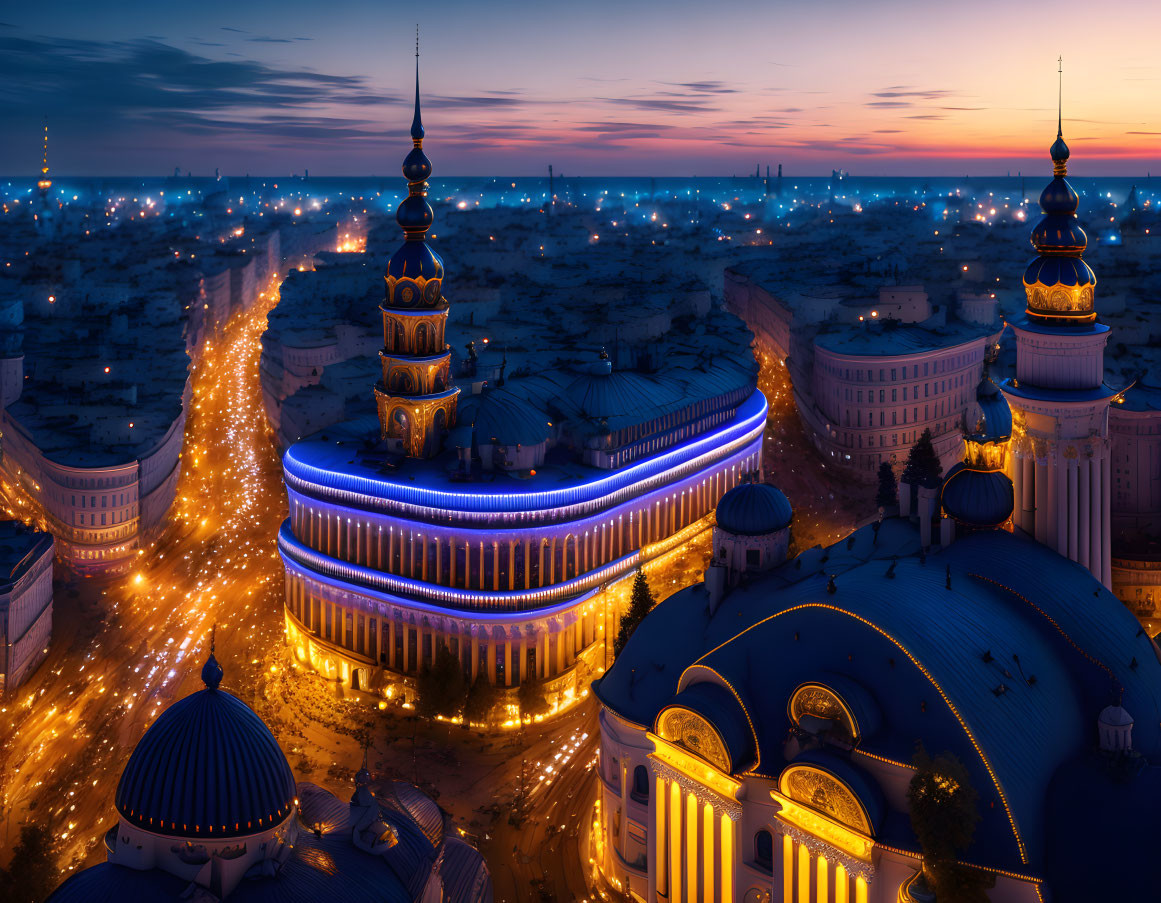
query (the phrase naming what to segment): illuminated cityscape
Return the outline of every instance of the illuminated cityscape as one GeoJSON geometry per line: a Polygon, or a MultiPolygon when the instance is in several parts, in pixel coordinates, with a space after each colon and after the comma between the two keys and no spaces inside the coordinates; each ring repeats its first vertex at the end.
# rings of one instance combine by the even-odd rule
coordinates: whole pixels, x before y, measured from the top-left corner
{"type": "MultiPolygon", "coordinates": [[[[118,5],[80,11],[49,1],[50,13],[0,16],[10,137],[0,154],[0,508],[0,899],[16,901],[645,901],[649,903],[1029,903],[1154,898],[1152,824],[1161,796],[1161,221],[1155,109],[1138,83],[1156,78],[1156,63],[1132,52],[1030,51],[1018,36],[1048,13],[983,4],[979,14],[1004,35],[889,5],[876,13],[844,2],[828,16],[751,4],[545,11],[511,0],[490,11],[437,0],[407,19],[357,0],[348,10],[209,4],[130,15],[118,5]]],[[[1161,22],[1118,1],[1092,27],[1104,35],[1161,22]]],[[[1093,19],[1067,2],[1051,16],[1093,19]]]]}

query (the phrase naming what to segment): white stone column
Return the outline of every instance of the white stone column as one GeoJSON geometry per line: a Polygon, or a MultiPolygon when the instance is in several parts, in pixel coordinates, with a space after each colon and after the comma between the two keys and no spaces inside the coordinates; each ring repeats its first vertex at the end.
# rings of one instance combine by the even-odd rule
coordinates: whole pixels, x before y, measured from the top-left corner
{"type": "MultiPolygon", "coordinates": [[[[654,779],[654,791],[651,795],[650,804],[651,824],[653,847],[648,856],[653,867],[648,870],[649,886],[648,903],[655,903],[659,898],[668,896],[668,815],[667,811],[668,789],[667,782],[657,775],[654,779]]],[[[609,825],[609,813],[605,813],[606,825],[609,825]]],[[[606,847],[611,849],[611,840],[607,839],[606,847]]]]}
{"type": "Polygon", "coordinates": [[[1035,478],[1036,474],[1035,461],[1030,450],[1025,450],[1020,460],[1020,465],[1022,472],[1022,499],[1018,500],[1020,507],[1020,526],[1028,535],[1033,535],[1035,530],[1035,478]]]}
{"type": "Polygon", "coordinates": [[[1077,561],[1087,569],[1090,565],[1091,521],[1091,475],[1092,461],[1091,456],[1085,454],[1079,459],[1078,476],[1078,552],[1077,561]]]}
{"type": "Polygon", "coordinates": [[[1045,545],[1051,545],[1048,539],[1048,494],[1047,487],[1049,474],[1047,460],[1038,456],[1035,462],[1034,533],[1035,539],[1045,545]]]}
{"type": "Polygon", "coordinates": [[[1099,447],[1091,462],[1091,481],[1090,552],[1089,569],[1095,575],[1103,574],[1103,551],[1102,547],[1103,527],[1101,520],[1103,507],[1102,500],[1103,478],[1103,464],[1100,459],[1100,451],[1099,447]]]}
{"type": "Polygon", "coordinates": [[[1102,569],[1100,573],[1100,580],[1107,589],[1112,589],[1111,572],[1111,498],[1112,486],[1110,474],[1111,470],[1111,449],[1106,442],[1101,448],[1103,494],[1102,499],[1101,527],[1102,533],[1102,569]]]}
{"type": "Polygon", "coordinates": [[[1071,455],[1065,457],[1067,478],[1067,509],[1068,513],[1067,540],[1067,556],[1074,561],[1078,561],[1078,520],[1079,516],[1078,503],[1078,459],[1074,448],[1070,448],[1071,455]]]}
{"type": "Polygon", "coordinates": [[[1054,547],[1061,556],[1068,557],[1068,508],[1066,463],[1061,445],[1056,442],[1052,456],[1052,461],[1054,472],[1051,514],[1052,522],[1051,531],[1054,536],[1054,547]]]}

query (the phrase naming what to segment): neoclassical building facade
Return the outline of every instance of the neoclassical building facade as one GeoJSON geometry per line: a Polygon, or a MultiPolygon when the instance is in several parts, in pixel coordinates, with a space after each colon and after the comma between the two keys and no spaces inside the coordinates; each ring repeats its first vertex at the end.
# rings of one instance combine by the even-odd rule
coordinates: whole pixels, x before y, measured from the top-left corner
{"type": "Polygon", "coordinates": [[[603,638],[616,632],[616,614],[603,606],[604,589],[649,560],[677,548],[705,529],[719,497],[761,467],[761,441],[768,406],[756,386],[756,365],[746,343],[723,341],[708,367],[655,372],[615,370],[607,357],[506,380],[502,363],[487,367],[472,354],[455,368],[443,331],[449,305],[443,293],[444,264],[425,241],[433,215],[425,195],[429,174],[417,96],[412,150],[402,166],[410,188],[396,215],[406,238],[387,266],[383,321],[382,377],[374,389],[378,416],[349,421],[294,444],[282,459],[290,512],[278,538],[286,570],[287,637],[301,659],[329,676],[365,690],[404,686],[445,647],[457,656],[470,679],[482,673],[495,684],[510,688],[530,679],[552,682],[552,690],[575,695],[586,669],[601,670],[608,661],[603,638]]]}

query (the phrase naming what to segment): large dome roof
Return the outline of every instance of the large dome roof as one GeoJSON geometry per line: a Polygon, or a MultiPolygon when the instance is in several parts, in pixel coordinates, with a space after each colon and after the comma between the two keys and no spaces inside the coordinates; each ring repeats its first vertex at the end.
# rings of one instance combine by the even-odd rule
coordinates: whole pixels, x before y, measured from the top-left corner
{"type": "Polygon", "coordinates": [[[739,535],[761,535],[776,532],[789,526],[793,517],[793,510],[786,496],[774,486],[763,483],[743,483],[726,493],[717,504],[716,511],[717,526],[727,532],[739,535]]]}
{"type": "Polygon", "coordinates": [[[212,656],[202,674],[208,687],[183,698],[162,713],[137,744],[119,781],[115,802],[120,815],[129,822],[151,832],[178,837],[230,837],[258,833],[283,821],[293,808],[296,791],[294,776],[276,740],[259,716],[238,698],[217,687],[221,672],[212,656]]]}

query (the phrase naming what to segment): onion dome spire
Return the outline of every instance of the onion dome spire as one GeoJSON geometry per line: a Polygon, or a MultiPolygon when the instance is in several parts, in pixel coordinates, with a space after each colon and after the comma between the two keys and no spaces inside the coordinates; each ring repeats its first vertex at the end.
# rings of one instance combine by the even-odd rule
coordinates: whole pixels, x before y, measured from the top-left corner
{"type": "Polygon", "coordinates": [[[408,183],[408,195],[399,205],[395,218],[404,232],[405,243],[390,260],[385,274],[387,282],[386,307],[437,307],[442,305],[441,288],[443,273],[443,262],[426,244],[427,232],[433,221],[433,211],[427,199],[428,179],[432,172],[432,166],[423,149],[424,131],[422,121],[419,82],[419,51],[417,26],[415,99],[413,120],[410,131],[413,147],[403,162],[402,171],[408,183]]]}
{"type": "Polygon", "coordinates": [[[1065,179],[1070,152],[1063,138],[1062,119],[1062,64],[1058,69],[1061,88],[1058,98],[1058,134],[1050,150],[1054,178],[1041,194],[1040,205],[1044,215],[1032,231],[1030,238],[1039,256],[1028,265],[1023,278],[1027,299],[1027,313],[1031,319],[1058,325],[1092,323],[1096,317],[1093,307],[1093,293],[1097,277],[1081,256],[1087,246],[1087,236],[1077,221],[1076,213],[1080,197],[1065,179]]]}

